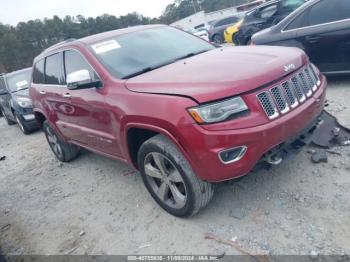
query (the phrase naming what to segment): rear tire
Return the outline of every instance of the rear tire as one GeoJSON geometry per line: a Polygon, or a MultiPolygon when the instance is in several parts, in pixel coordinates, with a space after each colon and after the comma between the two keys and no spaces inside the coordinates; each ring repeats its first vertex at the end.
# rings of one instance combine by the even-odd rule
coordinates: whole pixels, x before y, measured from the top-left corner
{"type": "Polygon", "coordinates": [[[69,162],[76,158],[79,152],[79,148],[77,146],[64,142],[60,137],[49,124],[47,120],[43,122],[43,129],[49,145],[51,149],[56,157],[56,158],[62,162],[69,162]]]}
{"type": "Polygon", "coordinates": [[[222,36],[218,34],[217,34],[213,36],[213,42],[216,44],[220,44],[218,45],[223,44],[224,40],[222,36]]]}
{"type": "Polygon", "coordinates": [[[196,176],[188,162],[174,144],[162,135],[157,135],[144,142],[138,153],[138,164],[142,177],[144,183],[147,189],[156,202],[165,210],[172,215],[179,217],[189,217],[196,214],[209,203],[213,196],[214,192],[214,188],[213,184],[201,180],[196,176]]]}

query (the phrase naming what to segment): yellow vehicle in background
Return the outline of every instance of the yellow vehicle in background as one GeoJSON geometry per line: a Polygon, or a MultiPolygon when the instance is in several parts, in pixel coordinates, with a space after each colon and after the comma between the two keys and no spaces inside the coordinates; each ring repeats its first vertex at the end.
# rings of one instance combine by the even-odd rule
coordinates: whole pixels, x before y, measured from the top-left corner
{"type": "Polygon", "coordinates": [[[243,21],[243,19],[240,20],[240,21],[233,25],[227,28],[224,33],[225,42],[229,43],[233,43],[233,39],[234,35],[238,32],[243,21]]]}

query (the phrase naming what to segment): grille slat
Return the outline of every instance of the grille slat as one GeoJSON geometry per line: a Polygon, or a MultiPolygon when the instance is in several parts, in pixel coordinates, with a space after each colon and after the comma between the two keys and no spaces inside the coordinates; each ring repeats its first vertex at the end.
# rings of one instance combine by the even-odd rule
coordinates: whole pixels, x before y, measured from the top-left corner
{"type": "Polygon", "coordinates": [[[320,84],[320,80],[312,66],[308,65],[296,73],[289,79],[284,82],[280,85],[274,87],[269,90],[264,91],[258,94],[257,97],[261,105],[269,119],[277,118],[280,114],[284,114],[295,108],[302,103],[315,92],[320,84]]]}
{"type": "Polygon", "coordinates": [[[297,96],[300,103],[304,102],[306,99],[306,98],[305,94],[303,90],[299,84],[297,77],[293,77],[291,80],[295,93],[297,96]]]}
{"type": "Polygon", "coordinates": [[[273,96],[274,99],[280,112],[283,114],[287,113],[290,110],[288,105],[284,97],[283,96],[279,86],[273,87],[270,91],[273,96]]]}
{"type": "Polygon", "coordinates": [[[264,92],[257,95],[259,101],[268,117],[271,119],[277,118],[279,114],[275,105],[269,92],[264,92]]]}
{"type": "Polygon", "coordinates": [[[293,85],[289,82],[284,82],[282,85],[282,87],[285,93],[286,97],[288,100],[288,102],[292,109],[293,108],[294,108],[299,104],[297,98],[291,88],[291,85],[293,85]]]}
{"type": "Polygon", "coordinates": [[[309,97],[313,94],[312,93],[311,89],[306,80],[305,76],[303,72],[302,72],[298,74],[298,79],[307,97],[309,97]]]}
{"type": "Polygon", "coordinates": [[[315,71],[314,67],[311,65],[309,65],[310,70],[312,75],[314,78],[315,80],[316,78],[316,85],[318,86],[320,84],[320,80],[318,76],[315,71]]]}
{"type": "Polygon", "coordinates": [[[309,68],[306,68],[305,71],[306,78],[309,85],[313,92],[316,91],[317,87],[316,82],[318,82],[313,79],[309,70],[309,68]]]}

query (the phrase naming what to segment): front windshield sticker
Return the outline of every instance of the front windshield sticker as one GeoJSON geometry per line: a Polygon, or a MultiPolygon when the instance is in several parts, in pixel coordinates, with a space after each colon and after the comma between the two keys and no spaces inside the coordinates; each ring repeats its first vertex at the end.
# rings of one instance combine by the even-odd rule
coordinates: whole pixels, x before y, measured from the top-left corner
{"type": "Polygon", "coordinates": [[[16,85],[18,89],[24,88],[23,87],[28,85],[28,82],[26,80],[22,80],[24,81],[17,82],[16,85]]]}
{"type": "Polygon", "coordinates": [[[110,41],[106,41],[96,44],[95,44],[91,46],[97,55],[98,54],[105,53],[122,47],[120,45],[117,41],[113,40],[108,40],[110,41]]]}

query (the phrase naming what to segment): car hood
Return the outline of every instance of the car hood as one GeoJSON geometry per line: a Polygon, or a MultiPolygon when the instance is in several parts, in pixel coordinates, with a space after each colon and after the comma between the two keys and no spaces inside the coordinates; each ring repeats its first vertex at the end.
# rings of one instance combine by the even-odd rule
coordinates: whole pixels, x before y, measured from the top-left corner
{"type": "Polygon", "coordinates": [[[13,93],[14,96],[23,97],[29,97],[29,89],[27,88],[25,89],[23,89],[13,93]]]}
{"type": "Polygon", "coordinates": [[[248,47],[232,47],[220,48],[186,59],[177,62],[127,80],[125,84],[128,89],[135,92],[176,95],[190,97],[200,103],[207,102],[227,97],[238,95],[245,92],[250,91],[283,77],[288,74],[284,70],[285,65],[294,64],[296,69],[300,67],[307,62],[308,58],[302,50],[295,48],[260,46],[250,46],[248,47]]]}

